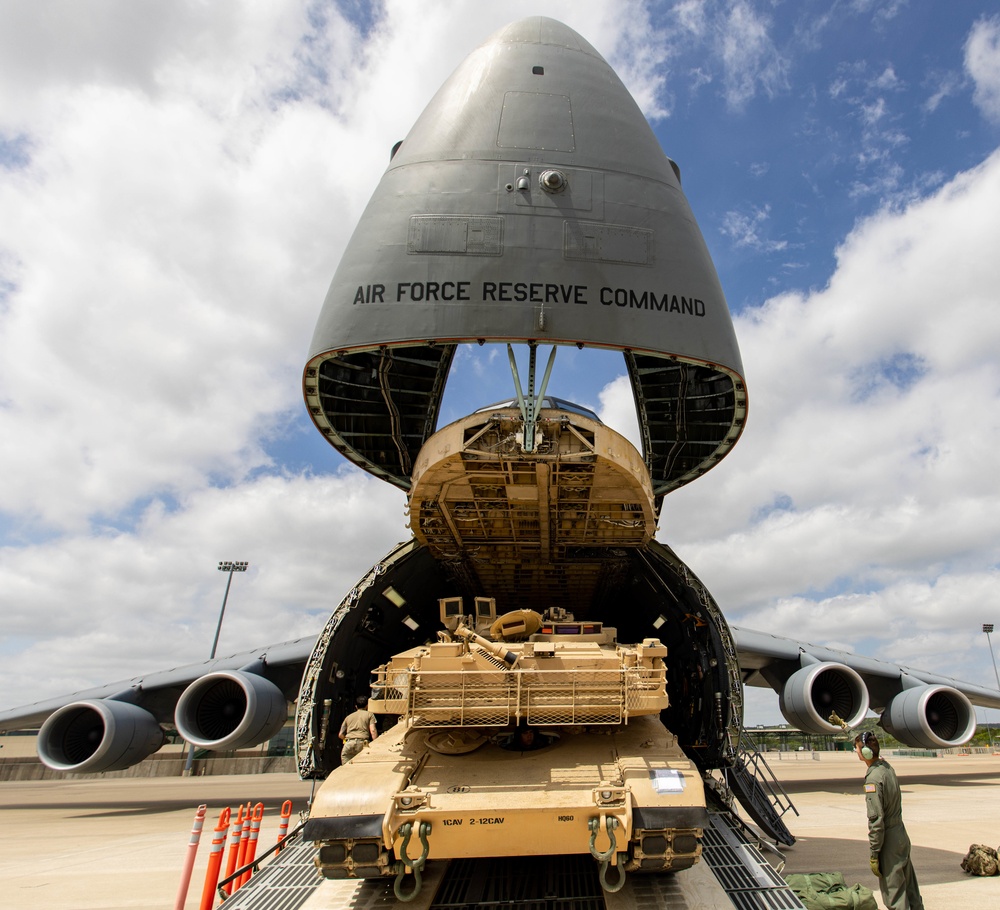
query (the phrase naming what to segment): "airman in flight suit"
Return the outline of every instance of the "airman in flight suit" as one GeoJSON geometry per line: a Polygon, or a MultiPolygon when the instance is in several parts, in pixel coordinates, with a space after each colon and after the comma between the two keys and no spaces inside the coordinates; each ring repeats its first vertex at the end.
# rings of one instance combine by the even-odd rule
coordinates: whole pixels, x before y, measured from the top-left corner
{"type": "Polygon", "coordinates": [[[855,737],[855,753],[867,766],[864,787],[868,819],[871,869],[878,878],[886,910],[923,910],[924,906],[910,857],[911,844],[902,821],[900,788],[894,771],[890,765],[879,757],[879,744],[874,734],[867,732],[855,737]]]}

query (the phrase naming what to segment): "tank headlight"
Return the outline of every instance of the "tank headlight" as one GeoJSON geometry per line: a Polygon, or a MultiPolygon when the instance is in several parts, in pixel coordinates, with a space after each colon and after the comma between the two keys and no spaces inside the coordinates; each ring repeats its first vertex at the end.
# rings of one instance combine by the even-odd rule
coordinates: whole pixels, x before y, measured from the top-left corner
{"type": "Polygon", "coordinates": [[[606,785],[596,788],[592,792],[592,796],[596,805],[602,807],[623,805],[627,795],[627,789],[621,786],[611,785],[606,785]]]}
{"type": "Polygon", "coordinates": [[[427,795],[420,792],[404,791],[394,795],[394,804],[399,811],[412,812],[417,810],[427,804],[427,795]]]}

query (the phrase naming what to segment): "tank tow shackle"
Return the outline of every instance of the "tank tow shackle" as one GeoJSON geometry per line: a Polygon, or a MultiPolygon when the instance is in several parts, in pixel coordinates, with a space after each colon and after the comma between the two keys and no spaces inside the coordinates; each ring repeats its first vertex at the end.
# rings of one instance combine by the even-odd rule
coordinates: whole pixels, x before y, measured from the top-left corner
{"type": "Polygon", "coordinates": [[[600,865],[599,876],[602,888],[607,892],[614,893],[622,889],[625,882],[625,870],[620,866],[616,866],[618,875],[617,880],[614,884],[609,884],[607,880],[607,871],[611,858],[615,855],[617,843],[614,831],[619,825],[618,819],[613,816],[604,816],[605,827],[610,843],[608,850],[600,853],[596,849],[596,839],[601,826],[601,818],[593,817],[587,822],[591,833],[589,846],[591,854],[600,865]]]}
{"type": "Polygon", "coordinates": [[[591,832],[589,847],[591,855],[599,862],[607,862],[614,855],[616,848],[616,839],[613,832],[618,826],[618,819],[613,816],[605,816],[593,817],[588,820],[588,827],[591,832]],[[603,818],[610,842],[609,850],[599,853],[596,849],[596,840],[603,818]]]}
{"type": "Polygon", "coordinates": [[[414,859],[410,859],[407,854],[407,849],[412,832],[412,822],[407,822],[399,828],[399,834],[404,838],[400,849],[401,859],[394,865],[397,872],[393,887],[395,895],[400,902],[408,902],[414,899],[419,893],[422,887],[422,871],[425,865],[429,850],[427,836],[431,830],[431,822],[420,822],[418,829],[418,834],[422,847],[421,855],[414,859]],[[414,880],[414,888],[408,893],[403,893],[402,888],[402,883],[407,866],[412,869],[414,880]]]}

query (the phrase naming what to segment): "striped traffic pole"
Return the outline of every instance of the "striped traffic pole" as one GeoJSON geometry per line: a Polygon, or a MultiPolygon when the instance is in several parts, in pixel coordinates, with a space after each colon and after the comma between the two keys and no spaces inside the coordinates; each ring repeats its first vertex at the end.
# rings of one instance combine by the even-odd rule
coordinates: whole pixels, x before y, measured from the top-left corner
{"type": "MultiPolygon", "coordinates": [[[[247,865],[253,862],[255,856],[260,827],[264,811],[264,804],[259,802],[254,808],[251,818],[251,826],[249,840],[246,853],[242,861],[242,865],[247,865]]],[[[250,878],[252,870],[248,869],[240,878],[239,883],[239,887],[245,885],[250,878]]]]}
{"type": "MultiPolygon", "coordinates": [[[[251,818],[250,803],[248,802],[246,806],[246,810],[244,814],[238,849],[237,860],[235,868],[241,868],[245,863],[245,858],[249,840],[251,818]]],[[[242,884],[242,876],[232,882],[232,893],[235,893],[242,884]]]]}
{"type": "Polygon", "coordinates": [[[292,810],[292,800],[286,800],[282,805],[280,817],[280,821],[277,842],[280,845],[286,837],[289,825],[289,822],[292,810]]]}
{"type": "MultiPolygon", "coordinates": [[[[237,866],[239,848],[244,819],[244,806],[240,803],[236,820],[232,822],[228,843],[226,867],[223,879],[229,879],[237,866]]],[[[227,894],[232,894],[234,889],[233,882],[229,881],[224,887],[227,894]]]]}
{"type": "Polygon", "coordinates": [[[185,860],[175,903],[175,910],[183,910],[186,900],[198,847],[207,810],[207,805],[201,804],[197,809],[190,836],[187,854],[185,860]]]}
{"type": "Polygon", "coordinates": [[[223,809],[214,832],[203,891],[199,910],[211,910],[214,905],[216,888],[218,882],[223,853],[223,847],[229,827],[231,815],[231,810],[227,807],[223,809]]]}

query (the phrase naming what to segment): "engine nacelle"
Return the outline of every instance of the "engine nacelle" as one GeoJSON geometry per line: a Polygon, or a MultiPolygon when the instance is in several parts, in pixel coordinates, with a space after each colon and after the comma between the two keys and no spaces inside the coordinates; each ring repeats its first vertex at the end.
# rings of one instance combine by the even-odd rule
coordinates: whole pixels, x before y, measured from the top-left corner
{"type": "Polygon", "coordinates": [[[178,700],[175,710],[175,726],[183,739],[201,748],[222,751],[251,747],[269,739],[281,729],[288,717],[288,704],[284,695],[272,682],[258,675],[240,671],[218,671],[204,676],[189,685],[178,700]]]}
{"type": "Polygon", "coordinates": [[[956,689],[942,685],[930,685],[906,689],[892,698],[882,714],[881,724],[885,730],[905,745],[916,748],[945,748],[963,744],[971,738],[976,728],[974,709],[966,696],[956,689]]]}
{"type": "Polygon", "coordinates": [[[783,715],[790,724],[803,731],[816,734],[841,733],[844,728],[828,720],[834,712],[851,727],[860,722],[868,711],[869,702],[867,687],[858,673],[846,665],[833,662],[819,662],[804,667],[794,673],[785,684],[779,698],[779,706],[783,715]]]}
{"type": "Polygon", "coordinates": [[[124,701],[95,699],[78,701],[65,706],[50,715],[40,729],[37,741],[38,756],[46,766],[55,770],[79,773],[92,773],[124,769],[143,760],[158,750],[165,741],[164,731],[151,713],[135,705],[124,701]]]}

